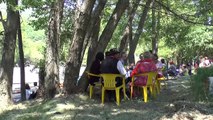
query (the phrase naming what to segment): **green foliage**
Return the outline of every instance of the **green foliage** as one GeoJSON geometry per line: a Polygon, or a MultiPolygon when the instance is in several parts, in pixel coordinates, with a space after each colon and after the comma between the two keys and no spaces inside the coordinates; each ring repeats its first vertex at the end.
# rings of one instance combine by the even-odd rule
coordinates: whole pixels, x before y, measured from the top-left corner
{"type": "Polygon", "coordinates": [[[196,100],[201,101],[205,101],[212,100],[211,96],[209,96],[209,95],[208,91],[209,92],[208,88],[209,84],[208,81],[208,77],[213,76],[213,66],[206,68],[198,68],[197,73],[196,75],[192,76],[191,81],[191,86],[193,94],[196,100]]]}

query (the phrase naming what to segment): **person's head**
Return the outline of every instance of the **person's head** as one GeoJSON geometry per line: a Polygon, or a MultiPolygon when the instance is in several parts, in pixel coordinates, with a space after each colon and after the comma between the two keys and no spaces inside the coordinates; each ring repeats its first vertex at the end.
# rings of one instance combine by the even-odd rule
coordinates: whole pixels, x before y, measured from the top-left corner
{"type": "Polygon", "coordinates": [[[175,63],[172,61],[169,62],[171,66],[172,65],[175,63]]]}
{"type": "Polygon", "coordinates": [[[30,88],[29,84],[27,82],[25,85],[25,89],[29,90],[30,88]]]}
{"type": "Polygon", "coordinates": [[[120,52],[115,48],[111,49],[110,49],[109,53],[110,51],[110,56],[114,57],[112,58],[120,59],[120,52]]]}
{"type": "Polygon", "coordinates": [[[165,59],[161,59],[161,63],[164,63],[165,65],[165,59]]]}
{"type": "Polygon", "coordinates": [[[98,52],[96,55],[96,59],[102,61],[104,58],[104,54],[102,52],[98,52]]]}
{"type": "Polygon", "coordinates": [[[110,52],[108,51],[105,52],[105,57],[109,57],[110,56],[110,52]]]}
{"type": "Polygon", "coordinates": [[[140,60],[143,60],[144,56],[143,58],[143,54],[142,52],[139,56],[140,60]]]}
{"type": "Polygon", "coordinates": [[[127,54],[124,52],[121,53],[121,58],[123,59],[127,59],[127,54]]]}
{"type": "Polygon", "coordinates": [[[152,59],[152,56],[150,52],[148,51],[144,52],[143,55],[144,59],[152,59]]]}
{"type": "Polygon", "coordinates": [[[37,86],[37,82],[32,83],[35,85],[33,86],[37,86]]]}

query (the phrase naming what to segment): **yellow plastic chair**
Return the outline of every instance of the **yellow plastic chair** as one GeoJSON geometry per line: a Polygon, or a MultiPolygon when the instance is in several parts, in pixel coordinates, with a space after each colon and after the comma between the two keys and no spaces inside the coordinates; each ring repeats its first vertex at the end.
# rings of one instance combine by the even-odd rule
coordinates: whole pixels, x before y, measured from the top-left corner
{"type": "Polygon", "coordinates": [[[143,89],[143,95],[145,104],[146,103],[148,99],[147,87],[148,89],[149,87],[151,94],[151,95],[156,96],[155,90],[156,88],[156,84],[155,86],[156,82],[155,84],[156,80],[157,72],[149,72],[145,73],[139,74],[132,76],[131,91],[131,100],[132,98],[133,90],[134,86],[135,86],[139,87],[143,89]],[[136,85],[134,83],[135,77],[139,77],[140,76],[147,76],[147,81],[146,85],[142,86],[136,85]]]}
{"type": "MultiPolygon", "coordinates": [[[[93,92],[95,86],[101,87],[101,83],[99,82],[95,82],[94,85],[89,84],[89,94],[90,100],[92,98],[93,92]]],[[[91,73],[86,71],[86,73],[88,77],[88,80],[91,76],[96,77],[102,77],[100,75],[94,74],[91,73]]]]}
{"type": "Polygon", "coordinates": [[[115,90],[116,94],[116,99],[117,105],[120,105],[120,89],[123,88],[124,100],[126,95],[125,82],[125,77],[119,74],[100,74],[100,76],[101,76],[103,80],[102,93],[102,104],[104,104],[105,94],[105,90],[115,90]],[[121,85],[117,87],[116,86],[116,79],[117,77],[122,78],[122,85],[121,85]]]}
{"type": "Polygon", "coordinates": [[[156,85],[158,95],[159,94],[162,87],[161,84],[161,82],[164,82],[165,88],[167,88],[166,78],[163,76],[164,77],[157,78],[156,85]]]}

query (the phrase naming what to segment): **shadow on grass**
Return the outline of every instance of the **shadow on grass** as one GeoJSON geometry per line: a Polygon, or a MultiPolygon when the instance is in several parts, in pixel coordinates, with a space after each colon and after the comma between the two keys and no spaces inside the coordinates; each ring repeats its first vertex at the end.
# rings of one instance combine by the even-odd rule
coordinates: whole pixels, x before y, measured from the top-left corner
{"type": "Polygon", "coordinates": [[[94,94],[94,98],[89,100],[88,95],[82,94],[77,94],[70,96],[66,98],[62,97],[56,98],[50,101],[45,102],[39,101],[32,101],[21,103],[15,106],[10,110],[5,111],[0,114],[0,119],[3,120],[46,120],[50,119],[61,120],[93,120],[128,120],[132,119],[136,120],[171,119],[175,116],[176,113],[181,111],[188,112],[199,110],[203,115],[204,114],[208,115],[213,113],[210,111],[206,111],[197,107],[198,105],[194,106],[194,104],[190,102],[190,96],[191,96],[189,87],[187,81],[183,80],[177,80],[173,81],[166,81],[169,83],[168,88],[162,90],[160,94],[158,94],[156,99],[149,99],[149,103],[144,103],[142,99],[137,99],[122,101],[120,106],[116,106],[115,102],[110,102],[106,101],[104,105],[101,105],[100,94],[98,95],[94,94]]]}

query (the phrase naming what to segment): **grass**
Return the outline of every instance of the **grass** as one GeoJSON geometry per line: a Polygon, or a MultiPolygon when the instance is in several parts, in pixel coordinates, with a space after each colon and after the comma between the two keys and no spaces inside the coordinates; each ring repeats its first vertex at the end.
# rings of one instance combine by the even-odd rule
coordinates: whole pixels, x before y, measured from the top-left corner
{"type": "Polygon", "coordinates": [[[137,120],[144,120],[173,119],[181,115],[186,117],[184,118],[190,117],[190,115],[200,116],[206,117],[207,119],[213,117],[211,114],[213,114],[212,105],[200,104],[195,106],[201,106],[201,108],[193,107],[194,103],[191,103],[191,94],[189,86],[189,80],[185,78],[181,80],[173,80],[167,81],[168,85],[167,89],[163,89],[156,99],[149,99],[148,103],[144,103],[140,96],[139,99],[127,100],[126,101],[122,100],[120,106],[117,106],[115,102],[110,102],[106,101],[104,105],[101,104],[100,93],[96,92],[93,99],[89,99],[87,94],[77,94],[67,97],[57,97],[52,100],[44,102],[40,99],[32,101],[28,101],[14,105],[12,105],[0,111],[0,120],[86,120],[84,119],[91,120],[128,120],[132,119],[137,120]],[[189,115],[185,115],[185,111],[186,112],[191,114],[189,115]],[[196,111],[202,111],[198,113],[196,111]],[[201,112],[206,111],[208,112],[201,112]]]}

